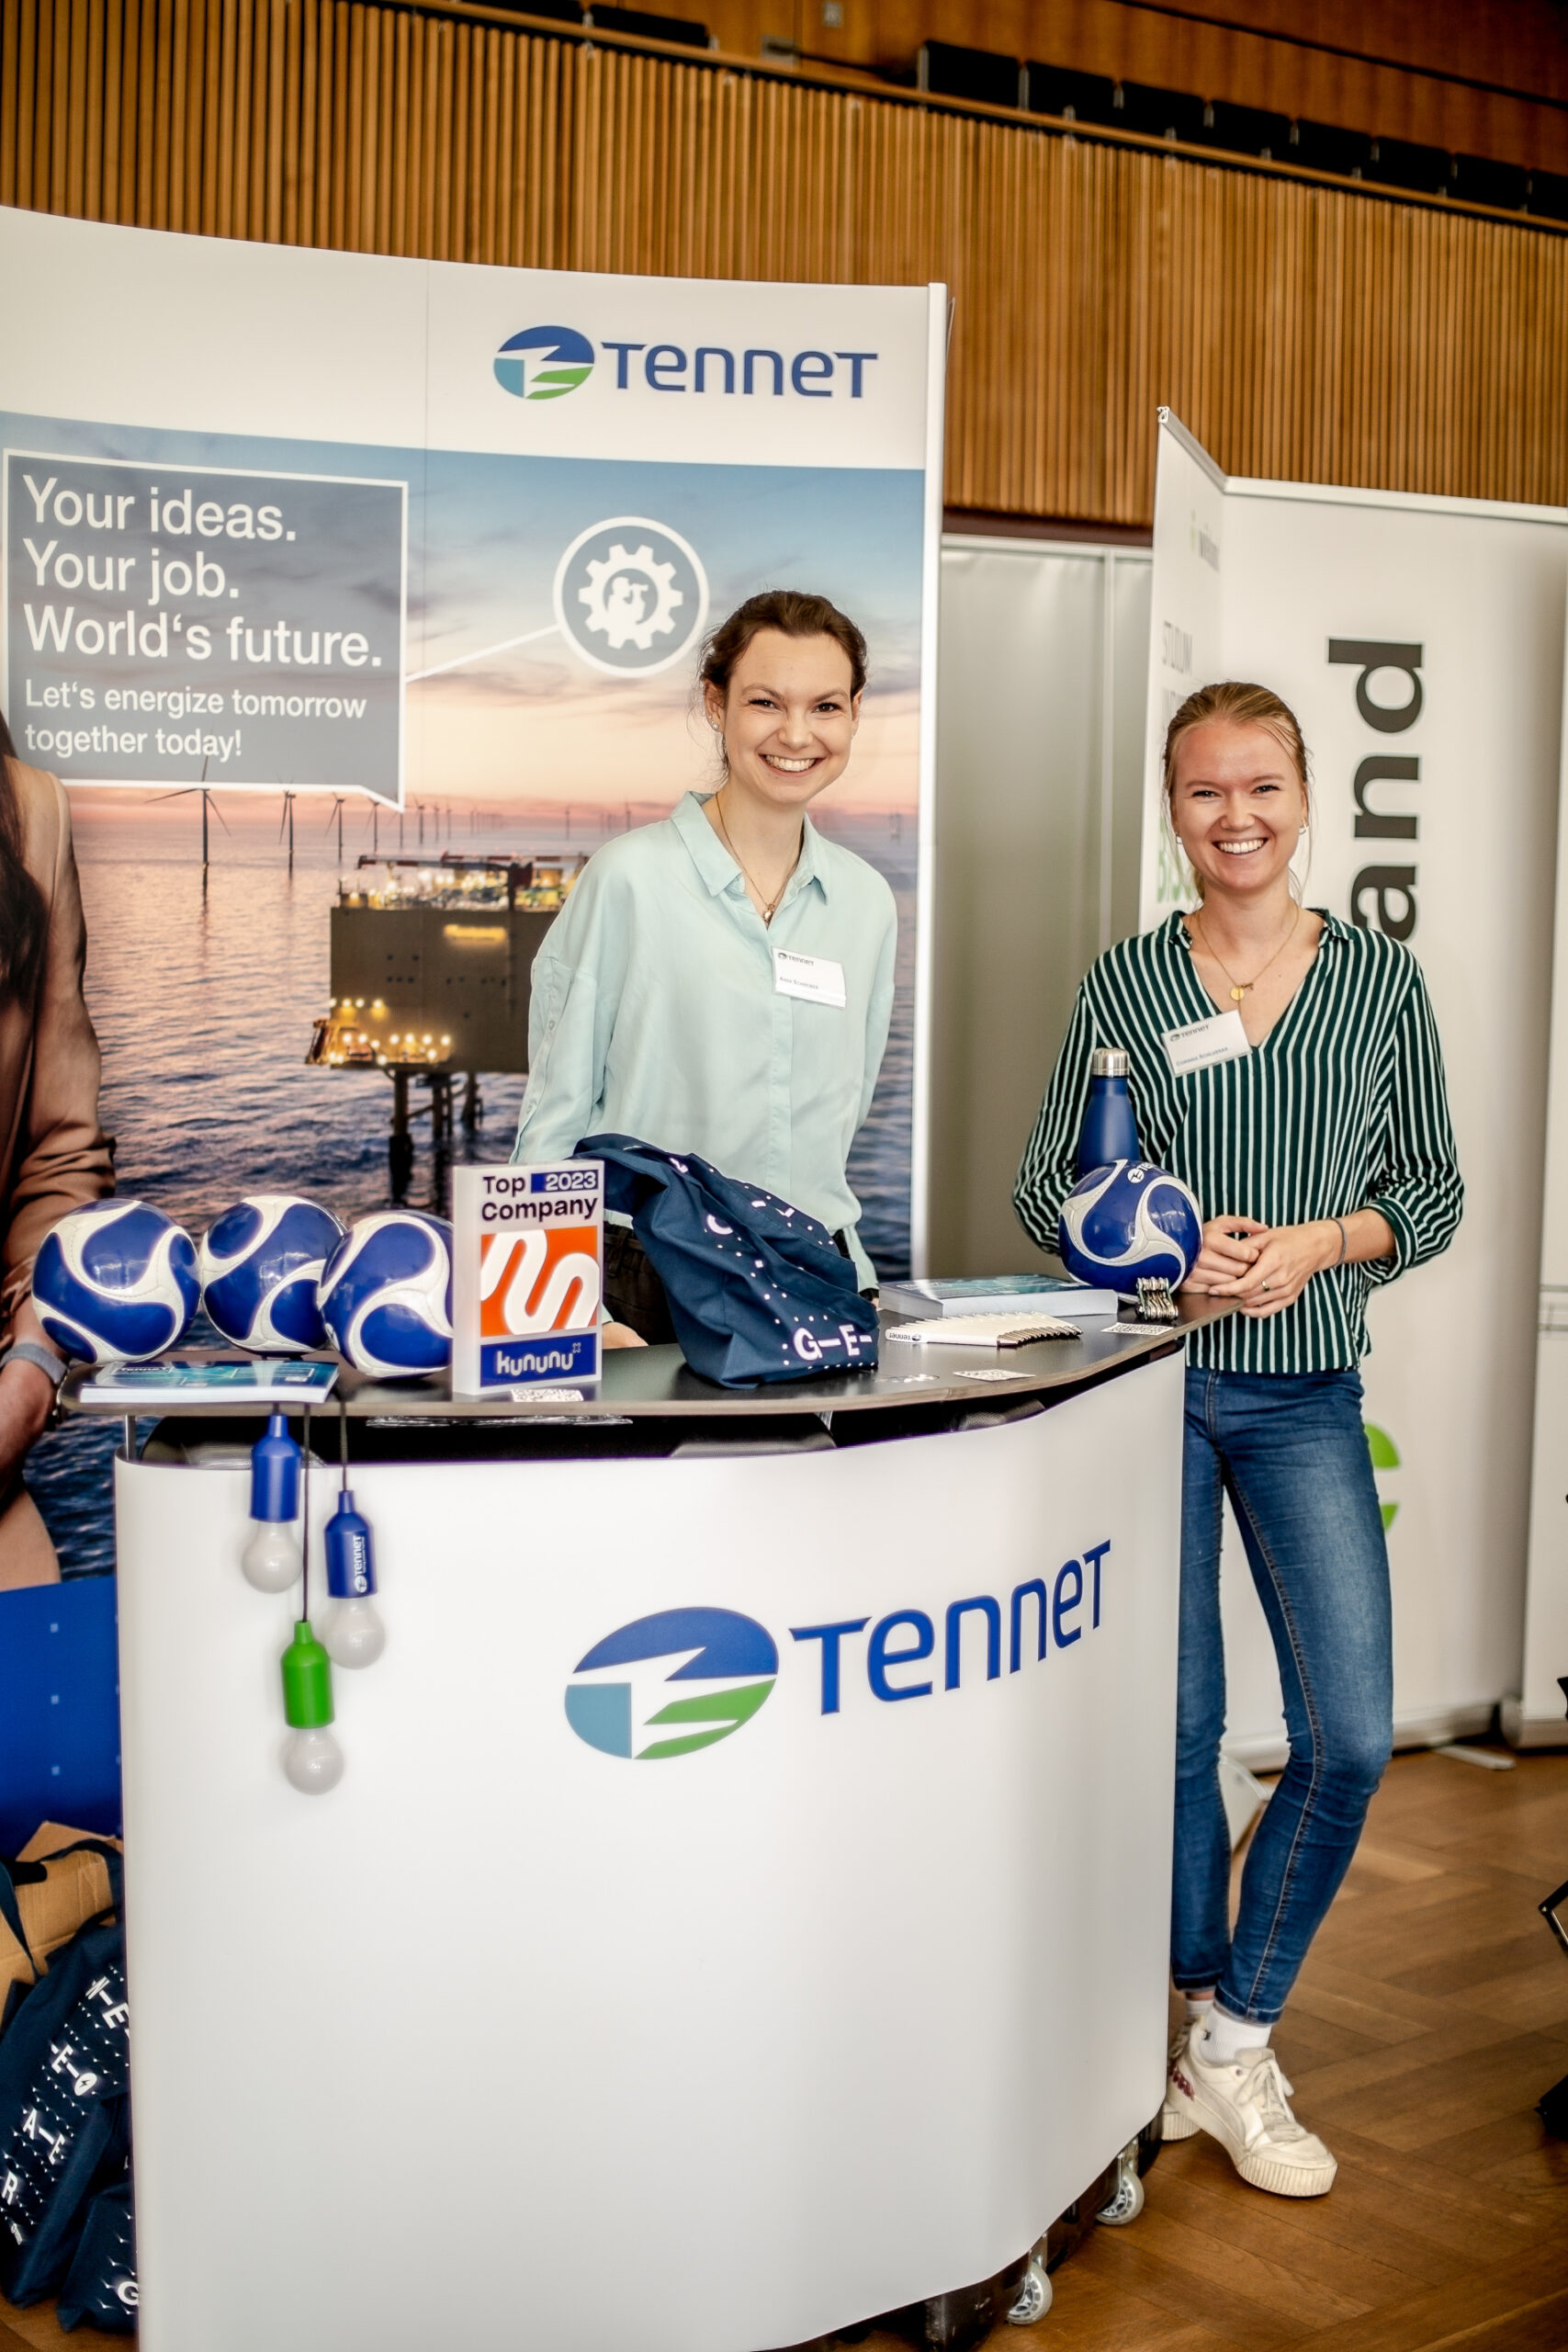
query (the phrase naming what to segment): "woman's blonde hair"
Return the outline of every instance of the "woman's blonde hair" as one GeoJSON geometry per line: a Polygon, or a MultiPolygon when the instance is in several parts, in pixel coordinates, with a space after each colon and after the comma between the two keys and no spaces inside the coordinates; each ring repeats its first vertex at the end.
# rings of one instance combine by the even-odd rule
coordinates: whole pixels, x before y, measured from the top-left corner
{"type": "Polygon", "coordinates": [[[1273,736],[1292,763],[1302,786],[1309,822],[1312,811],[1309,756],[1296,716],[1275,692],[1259,684],[1229,681],[1203,685],[1186,697],[1173,716],[1167,731],[1163,757],[1163,791],[1168,816],[1171,814],[1177,751],[1182,739],[1197,727],[1213,720],[1261,725],[1273,736]]]}

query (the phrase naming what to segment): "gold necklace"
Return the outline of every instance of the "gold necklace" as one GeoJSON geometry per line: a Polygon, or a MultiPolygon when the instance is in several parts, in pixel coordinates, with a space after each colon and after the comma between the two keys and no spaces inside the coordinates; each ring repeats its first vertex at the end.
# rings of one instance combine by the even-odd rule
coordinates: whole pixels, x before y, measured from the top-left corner
{"type": "Polygon", "coordinates": [[[797,845],[796,855],[778,889],[771,899],[767,899],[761,888],[744,863],[729,836],[722,807],[722,786],[714,798],[714,805],[725,842],[746,881],[762,902],[760,911],[765,927],[770,927],[774,915],[799,861],[801,850],[797,845]]]}
{"type": "Polygon", "coordinates": [[[1279,945],[1263,967],[1256,973],[1252,981],[1239,984],[1219,956],[1201,924],[1201,914],[1195,910],[1192,918],[1193,927],[1199,933],[1206,949],[1230,983],[1229,992],[1233,1001],[1239,1006],[1288,946],[1299,922],[1301,909],[1299,905],[1294,908],[1292,922],[1279,945]]]}

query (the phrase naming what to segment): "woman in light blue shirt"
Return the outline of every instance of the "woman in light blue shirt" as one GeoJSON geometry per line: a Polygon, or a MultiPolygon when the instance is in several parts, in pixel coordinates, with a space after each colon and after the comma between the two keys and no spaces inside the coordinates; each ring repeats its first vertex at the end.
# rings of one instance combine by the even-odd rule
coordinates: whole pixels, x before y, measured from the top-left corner
{"type": "MultiPolygon", "coordinates": [[[[689,792],[669,820],[620,836],[592,856],[533,965],[529,1076],[513,1158],[543,1162],[569,1156],[582,1136],[605,1129],[705,1158],[728,1175],[761,1185],[804,1209],[839,1237],[868,1289],[876,1279],[856,1233],[860,1209],[845,1173],[850,1146],[869,1110],[887,1036],[894,990],[897,915],[891,888],[872,866],[815,830],[805,810],[845,772],[859,720],[867,657],[862,632],[823,597],[778,590],[751,597],[708,639],[701,668],[704,713],[722,742],[723,782],[710,797],[689,792]]],[[[615,1227],[606,1240],[606,1306],[613,1318],[652,1342],[674,1339],[660,1289],[630,1229],[615,1227]]]]}

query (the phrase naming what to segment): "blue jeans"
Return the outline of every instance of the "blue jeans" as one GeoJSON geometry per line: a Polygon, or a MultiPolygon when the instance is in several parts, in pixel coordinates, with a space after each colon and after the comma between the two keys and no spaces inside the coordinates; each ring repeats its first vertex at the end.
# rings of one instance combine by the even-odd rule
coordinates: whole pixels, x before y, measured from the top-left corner
{"type": "Polygon", "coordinates": [[[1250,1374],[1190,1368],[1186,1374],[1172,1967],[1178,1988],[1216,1987],[1221,2007],[1237,2018],[1270,2023],[1279,2018],[1306,1951],[1347,1871],[1392,1746],[1391,1600],[1383,1528],[1361,1416],[1362,1382],[1353,1370],[1304,1375],[1250,1374]],[[1258,1826],[1246,1860],[1235,1928],[1229,1928],[1230,1844],[1217,1773],[1226,1700],[1219,1591],[1223,1492],[1230,1496],[1279,1663],[1290,1746],[1289,1763],[1258,1826]]]}

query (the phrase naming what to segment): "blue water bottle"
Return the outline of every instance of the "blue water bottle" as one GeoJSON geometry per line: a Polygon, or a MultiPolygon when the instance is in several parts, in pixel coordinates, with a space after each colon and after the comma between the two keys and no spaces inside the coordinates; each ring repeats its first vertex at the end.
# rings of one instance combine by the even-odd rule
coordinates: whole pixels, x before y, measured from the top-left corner
{"type": "Polygon", "coordinates": [[[1080,1180],[1093,1170],[1122,1160],[1134,1161],[1141,1158],[1135,1124],[1128,1089],[1129,1055],[1122,1048],[1095,1048],[1091,1059],[1090,1090],[1078,1141],[1075,1175],[1080,1180]]]}

